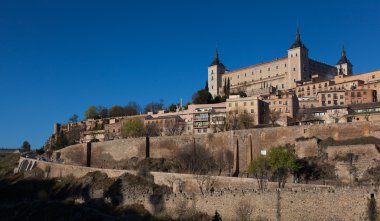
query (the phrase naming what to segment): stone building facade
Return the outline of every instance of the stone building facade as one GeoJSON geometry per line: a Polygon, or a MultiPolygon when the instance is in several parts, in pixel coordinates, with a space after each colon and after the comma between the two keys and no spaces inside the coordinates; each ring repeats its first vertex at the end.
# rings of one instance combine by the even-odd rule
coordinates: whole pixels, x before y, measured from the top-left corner
{"type": "MultiPolygon", "coordinates": [[[[228,71],[220,60],[217,51],[213,61],[208,68],[208,75],[209,91],[213,96],[222,95],[224,94],[224,85],[229,83],[232,91],[244,91],[249,96],[257,95],[263,93],[263,89],[266,93],[273,89],[282,90],[294,89],[299,81],[307,81],[311,79],[313,75],[317,75],[322,78],[327,79],[333,78],[338,72],[337,67],[320,62],[309,58],[308,50],[304,44],[302,43],[299,31],[297,29],[295,41],[288,50],[286,56],[270,61],[258,64],[235,70],[228,71]]],[[[348,61],[347,57],[346,59],[340,59],[343,61],[348,61]]],[[[339,65],[348,66],[343,63],[339,65]]]]}

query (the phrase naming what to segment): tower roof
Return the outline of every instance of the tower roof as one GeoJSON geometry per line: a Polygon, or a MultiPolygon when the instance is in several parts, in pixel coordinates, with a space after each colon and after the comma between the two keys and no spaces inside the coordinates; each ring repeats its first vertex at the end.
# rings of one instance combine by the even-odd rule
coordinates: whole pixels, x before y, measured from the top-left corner
{"type": "Polygon", "coordinates": [[[351,64],[349,60],[346,56],[346,52],[344,46],[342,48],[341,57],[339,61],[338,60],[337,65],[346,64],[344,63],[351,64]]]}
{"type": "Polygon", "coordinates": [[[213,61],[209,66],[219,65],[224,66],[219,59],[218,55],[218,51],[216,48],[215,52],[215,56],[213,61]]]}
{"type": "Polygon", "coordinates": [[[300,36],[299,29],[297,26],[296,38],[294,42],[290,47],[289,49],[292,49],[300,47],[305,48],[306,48],[304,44],[302,42],[300,36]]]}

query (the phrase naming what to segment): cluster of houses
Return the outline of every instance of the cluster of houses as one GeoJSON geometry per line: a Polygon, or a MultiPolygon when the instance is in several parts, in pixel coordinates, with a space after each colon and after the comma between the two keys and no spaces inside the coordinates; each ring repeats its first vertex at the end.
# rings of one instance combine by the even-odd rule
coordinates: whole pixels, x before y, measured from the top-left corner
{"type": "Polygon", "coordinates": [[[310,81],[300,82],[295,89],[286,90],[276,90],[268,94],[253,96],[230,95],[226,102],[210,104],[189,104],[185,110],[180,105],[174,113],[162,109],[156,113],[150,112],[141,115],[96,119],[90,119],[83,121],[65,124],[55,124],[54,134],[58,134],[62,131],[75,137],[77,142],[83,143],[95,139],[100,141],[118,139],[123,138],[122,129],[124,124],[128,119],[142,119],[146,128],[155,128],[154,135],[159,136],[165,136],[186,134],[191,135],[213,133],[228,130],[228,125],[232,119],[236,119],[240,115],[244,113],[251,116],[251,127],[284,126],[307,124],[324,124],[380,120],[380,104],[377,100],[378,89],[380,85],[380,71],[376,71],[359,75],[343,76],[338,76],[334,79],[326,81],[315,78],[310,81]]]}
{"type": "MultiPolygon", "coordinates": [[[[63,132],[78,142],[87,142],[95,139],[100,141],[118,139],[123,137],[123,126],[127,120],[137,118],[144,122],[147,133],[157,136],[188,134],[192,135],[218,132],[227,130],[242,129],[234,126],[241,116],[245,116],[245,127],[284,126],[306,124],[322,124],[380,120],[380,104],[377,97],[380,86],[380,70],[359,74],[353,74],[353,66],[346,55],[346,51],[342,47],[341,56],[336,65],[330,65],[310,58],[306,47],[301,40],[300,34],[297,29],[295,41],[290,47],[286,56],[271,61],[253,65],[235,70],[228,70],[220,60],[217,50],[214,59],[208,68],[208,88],[210,93],[214,98],[228,95],[225,102],[212,104],[190,104],[184,109],[180,104],[175,112],[161,110],[156,113],[149,112],[142,115],[98,119],[89,119],[84,121],[66,124],[56,124],[52,138],[63,132]]],[[[54,142],[53,138],[48,142],[54,142]]]]}

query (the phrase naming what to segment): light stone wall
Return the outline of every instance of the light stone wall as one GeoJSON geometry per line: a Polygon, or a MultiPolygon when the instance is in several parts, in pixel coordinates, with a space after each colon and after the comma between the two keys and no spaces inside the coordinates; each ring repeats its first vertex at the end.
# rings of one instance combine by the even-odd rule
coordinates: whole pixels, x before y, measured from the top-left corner
{"type": "MultiPolygon", "coordinates": [[[[197,188],[196,184],[191,188],[186,189],[183,193],[176,192],[172,194],[168,195],[159,196],[157,202],[152,202],[152,196],[149,190],[144,194],[137,194],[128,190],[123,191],[124,205],[133,204],[137,203],[141,204],[152,213],[156,212],[157,208],[161,207],[171,215],[176,215],[176,210],[183,201],[187,202],[187,209],[194,208],[199,211],[204,212],[212,216],[216,210],[221,214],[223,220],[237,220],[236,210],[242,202],[248,202],[253,209],[253,217],[261,216],[265,217],[272,221],[276,220],[279,213],[282,221],[297,221],[310,220],[314,221],[343,220],[351,221],[362,220],[366,220],[367,203],[372,193],[376,200],[380,200],[374,188],[368,187],[355,188],[351,187],[337,187],[314,185],[287,184],[286,188],[277,191],[272,182],[267,191],[257,191],[256,182],[252,179],[224,177],[215,177],[217,185],[213,194],[209,193],[202,195],[197,188]]],[[[126,172],[134,173],[132,171],[110,170],[57,164],[48,162],[38,161],[37,166],[45,171],[49,171],[49,177],[60,177],[70,175],[77,177],[84,176],[86,173],[98,170],[105,173],[110,177],[117,177],[126,172]]],[[[156,184],[165,184],[166,180],[174,178],[183,180],[186,185],[190,186],[196,183],[194,175],[179,174],[157,173],[153,172],[154,180],[156,184]]]]}
{"type": "MultiPolygon", "coordinates": [[[[368,122],[346,123],[323,125],[308,125],[244,130],[232,131],[218,133],[193,136],[189,135],[166,137],[151,137],[150,149],[151,158],[164,158],[173,159],[178,151],[182,148],[187,148],[191,147],[195,144],[205,146],[211,153],[216,155],[220,150],[227,150],[235,152],[237,141],[239,142],[239,160],[238,164],[241,172],[245,172],[251,159],[251,152],[253,157],[258,156],[261,150],[268,150],[274,147],[283,145],[296,143],[296,138],[305,137],[315,137],[321,139],[325,139],[331,137],[336,140],[341,140],[357,138],[365,136],[372,136],[380,138],[380,122],[368,122]]],[[[141,159],[145,157],[145,138],[130,138],[104,142],[94,143],[92,149],[92,165],[98,167],[114,168],[113,166],[121,164],[133,158],[141,159]]],[[[75,145],[59,150],[63,163],[67,163],[79,165],[85,165],[86,151],[84,145],[75,145]]]]}

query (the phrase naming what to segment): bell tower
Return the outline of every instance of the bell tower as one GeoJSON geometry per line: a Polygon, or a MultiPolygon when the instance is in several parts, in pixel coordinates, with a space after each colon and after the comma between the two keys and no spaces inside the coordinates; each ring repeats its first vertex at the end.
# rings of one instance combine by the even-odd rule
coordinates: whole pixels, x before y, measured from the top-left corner
{"type": "Polygon", "coordinates": [[[349,60],[346,55],[346,52],[344,47],[343,45],[341,53],[341,57],[339,61],[337,62],[336,67],[338,71],[337,70],[338,75],[352,75],[352,68],[353,66],[349,60]]]}

